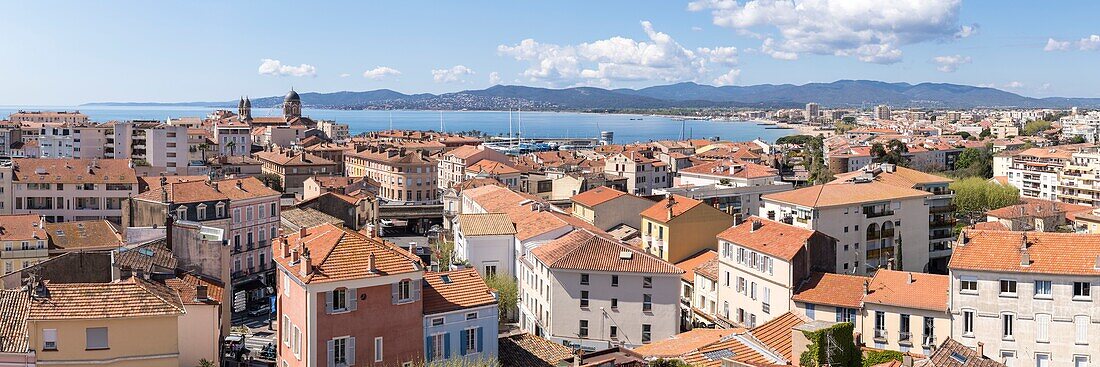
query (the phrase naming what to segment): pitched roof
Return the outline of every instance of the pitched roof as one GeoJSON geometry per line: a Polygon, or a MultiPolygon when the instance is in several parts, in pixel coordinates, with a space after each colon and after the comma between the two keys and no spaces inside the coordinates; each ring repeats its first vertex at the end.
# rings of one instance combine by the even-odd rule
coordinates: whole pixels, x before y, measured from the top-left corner
{"type": "Polygon", "coordinates": [[[532,250],[530,253],[552,269],[589,270],[600,271],[663,274],[673,274],[680,275],[684,272],[674,265],[637,248],[592,233],[587,230],[574,230],[573,232],[547,243],[532,250]]]}
{"type": "Polygon", "coordinates": [[[910,188],[897,186],[877,181],[862,183],[854,183],[850,182],[825,184],[812,186],[794,190],[764,195],[764,199],[792,204],[807,207],[814,207],[818,208],[872,202],[931,196],[931,193],[910,188]]]}
{"type": "Polygon", "coordinates": [[[48,296],[31,300],[29,320],[107,319],[112,318],[141,317],[174,316],[183,313],[183,305],[178,294],[163,284],[132,277],[126,280],[110,283],[85,283],[47,284],[48,296]]]}
{"type": "Polygon", "coordinates": [[[274,151],[262,151],[253,154],[257,159],[270,162],[277,165],[288,166],[335,165],[336,163],[324,158],[309,153],[288,151],[280,150],[274,151]]]}
{"type": "Polygon", "coordinates": [[[167,202],[182,203],[193,203],[210,201],[227,200],[228,196],[220,192],[212,186],[215,184],[202,181],[191,181],[187,182],[169,183],[156,188],[149,190],[135,196],[136,199],[141,199],[153,202],[163,203],[166,194],[167,202]]]}
{"type": "Polygon", "coordinates": [[[192,274],[181,274],[176,277],[165,280],[165,285],[177,292],[183,304],[188,305],[215,305],[222,303],[222,293],[224,290],[224,284],[214,280],[192,274]],[[207,300],[200,300],[197,297],[197,289],[199,285],[207,286],[207,300]]]}
{"type": "Polygon", "coordinates": [[[724,360],[731,360],[745,365],[754,366],[774,366],[780,364],[778,358],[786,358],[774,352],[767,350],[766,346],[761,345],[751,334],[738,332],[725,337],[720,341],[689,353],[682,358],[687,364],[696,367],[719,367],[725,365],[724,360]]]}
{"type": "Polygon", "coordinates": [[[515,225],[516,231],[516,238],[522,241],[556,230],[571,228],[588,228],[599,231],[589,224],[569,215],[554,212],[549,204],[536,197],[515,192],[505,187],[492,185],[465,189],[461,194],[477,203],[487,212],[500,213],[505,213],[515,225]]]}
{"type": "Polygon", "coordinates": [[[26,292],[19,290],[0,290],[0,353],[26,353],[30,350],[28,332],[26,323],[29,315],[30,303],[26,292]]]}
{"type": "Polygon", "coordinates": [[[429,272],[424,275],[424,281],[426,285],[423,296],[423,313],[428,315],[495,304],[497,300],[485,282],[473,267],[465,269],[443,272],[429,272]]]}
{"type": "Polygon", "coordinates": [[[279,196],[281,193],[270,188],[265,185],[258,179],[254,177],[244,177],[246,178],[228,179],[217,181],[216,190],[232,200],[243,200],[262,197],[279,196]]]}
{"type": "Polygon", "coordinates": [[[801,317],[791,312],[788,312],[750,330],[753,336],[758,340],[773,350],[784,356],[786,360],[791,361],[795,359],[792,353],[792,334],[791,329],[806,322],[801,317]]]}
{"type": "Polygon", "coordinates": [[[471,173],[483,173],[493,175],[498,175],[517,174],[521,172],[513,167],[507,164],[487,159],[482,159],[466,168],[466,172],[471,173]]]}
{"type": "Polygon", "coordinates": [[[809,239],[818,232],[759,217],[753,216],[740,224],[729,228],[718,234],[718,238],[783,260],[790,261],[802,250],[809,239]],[[754,229],[754,225],[759,227],[754,229]]]}
{"type": "Polygon", "coordinates": [[[280,215],[282,222],[293,230],[297,230],[304,227],[312,227],[328,223],[338,225],[343,225],[344,220],[337,218],[313,208],[305,207],[307,208],[294,208],[281,211],[280,215]]]}
{"type": "Polygon", "coordinates": [[[457,218],[461,231],[464,236],[480,236],[503,235],[514,235],[516,232],[515,226],[506,214],[500,213],[479,213],[475,214],[459,214],[457,218]]]}
{"type": "Polygon", "coordinates": [[[855,275],[827,273],[813,273],[810,278],[800,284],[791,299],[798,302],[820,305],[836,306],[848,308],[860,308],[863,295],[863,284],[871,280],[866,277],[855,275]]]}
{"type": "Polygon", "coordinates": [[[675,264],[675,266],[684,271],[682,278],[685,281],[689,283],[694,283],[696,269],[700,266],[717,259],[718,252],[714,249],[705,249],[675,264]]]}
{"type": "Polygon", "coordinates": [[[88,249],[111,249],[123,245],[123,240],[118,228],[108,220],[100,219],[96,220],[75,221],[56,223],[44,223],[45,230],[50,240],[51,249],[68,251],[88,249]]]}
{"type": "Polygon", "coordinates": [[[384,276],[388,275],[418,272],[423,269],[418,257],[392,244],[368,237],[345,228],[331,224],[324,224],[305,229],[305,237],[298,231],[285,237],[292,249],[303,255],[308,248],[313,271],[303,276],[299,270],[304,257],[292,262],[290,257],[282,257],[278,250],[273,259],[304,283],[326,282],[384,276]],[[371,256],[375,255],[377,271],[372,272],[363,262],[371,256]]]}
{"type": "Polygon", "coordinates": [[[42,239],[43,240],[47,239],[46,231],[43,228],[44,221],[42,216],[38,214],[10,214],[8,215],[0,215],[0,240],[7,241],[21,241],[42,239]]]}
{"type": "Polygon", "coordinates": [[[934,311],[946,311],[948,307],[948,299],[950,280],[949,276],[923,273],[918,273],[880,269],[875,274],[870,282],[868,294],[863,297],[863,302],[877,304],[934,311]]]}
{"type": "MultiPolygon", "coordinates": [[[[879,170],[874,175],[874,180],[897,186],[913,188],[919,185],[950,183],[955,181],[951,179],[900,166],[895,166],[893,172],[887,172],[879,170]]],[[[836,175],[836,179],[829,183],[842,183],[865,174],[864,170],[857,170],[836,175]]]]}
{"type": "Polygon", "coordinates": [[[141,270],[147,272],[156,269],[175,269],[177,265],[177,259],[173,256],[172,251],[168,249],[166,239],[162,238],[135,247],[116,250],[117,254],[115,257],[115,266],[125,269],[141,270]]]}
{"type": "Polygon", "coordinates": [[[498,360],[507,362],[508,367],[556,367],[560,361],[573,356],[570,349],[560,344],[529,333],[523,333],[504,337],[498,338],[498,360]]]}
{"type": "Polygon", "coordinates": [[[641,216],[652,220],[664,223],[669,221],[683,214],[699,205],[702,201],[674,194],[671,197],[673,204],[671,210],[671,217],[669,211],[669,202],[670,198],[667,197],[651,206],[640,213],[641,216]]]}
{"type": "Polygon", "coordinates": [[[667,358],[683,356],[689,353],[706,347],[719,341],[723,338],[734,333],[742,333],[746,330],[739,328],[721,329],[696,328],[689,331],[671,336],[667,339],[656,341],[646,344],[634,349],[634,351],[648,358],[667,358]]]}
{"type": "Polygon", "coordinates": [[[960,343],[949,336],[935,351],[929,358],[932,366],[937,367],[1005,367],[1005,365],[979,354],[975,350],[960,343]]]}
{"type": "Polygon", "coordinates": [[[604,186],[600,186],[577,194],[571,197],[572,202],[589,207],[593,207],[628,194],[624,192],[616,190],[612,188],[604,186]]]}
{"type": "Polygon", "coordinates": [[[950,269],[998,272],[1095,276],[1100,275],[1100,270],[1096,266],[1100,251],[1100,234],[1037,232],[986,231],[966,228],[963,240],[954,246],[949,265],[950,269]],[[1026,266],[1022,264],[1023,253],[1021,249],[1026,240],[1026,250],[1029,260],[1026,266]]]}
{"type": "Polygon", "coordinates": [[[13,181],[20,183],[94,183],[105,184],[109,183],[134,184],[138,183],[136,174],[128,159],[71,159],[25,158],[13,158],[13,181]]]}
{"type": "Polygon", "coordinates": [[[773,168],[753,163],[739,161],[735,161],[731,159],[721,159],[686,168],[679,171],[682,173],[686,173],[749,179],[778,176],[778,170],[773,168]]]}
{"type": "Polygon", "coordinates": [[[1022,198],[1023,203],[1012,205],[988,211],[985,215],[1003,219],[1014,219],[1030,217],[1037,217],[1062,216],[1072,218],[1073,214],[1090,212],[1094,209],[1090,206],[1070,204],[1048,200],[1030,198],[1022,198]]]}
{"type": "Polygon", "coordinates": [[[998,221],[994,221],[992,222],[982,222],[976,223],[972,225],[972,229],[981,230],[1006,231],[1011,230],[1007,226],[1002,223],[998,221]]]}

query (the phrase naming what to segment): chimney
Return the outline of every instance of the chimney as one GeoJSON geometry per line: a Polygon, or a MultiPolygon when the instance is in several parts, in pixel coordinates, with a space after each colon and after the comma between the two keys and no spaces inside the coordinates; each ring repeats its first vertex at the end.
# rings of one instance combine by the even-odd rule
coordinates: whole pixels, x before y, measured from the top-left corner
{"type": "Polygon", "coordinates": [[[908,272],[907,275],[907,283],[909,284],[913,284],[915,281],[914,276],[912,272],[908,272]]]}
{"type": "Polygon", "coordinates": [[[1098,255],[1095,262],[1094,267],[1094,269],[1100,269],[1100,255],[1098,255]]]}
{"type": "Polygon", "coordinates": [[[762,227],[762,222],[758,219],[754,219],[751,224],[750,233],[755,231],[762,227]]]}
{"type": "Polygon", "coordinates": [[[219,190],[219,183],[215,181],[216,182],[212,182],[212,186],[214,190],[219,190]]]}
{"type": "Polygon", "coordinates": [[[196,286],[196,293],[195,300],[197,301],[204,302],[208,300],[208,285],[201,284],[196,286]]]}
{"type": "Polygon", "coordinates": [[[577,349],[577,351],[573,359],[572,367],[580,367],[582,364],[584,354],[584,350],[582,349],[577,349]]]}
{"type": "Polygon", "coordinates": [[[1026,249],[1022,249],[1021,252],[1020,259],[1020,265],[1025,267],[1030,266],[1031,260],[1030,261],[1030,256],[1026,249]]]}
{"type": "Polygon", "coordinates": [[[902,363],[902,367],[912,367],[913,365],[913,358],[910,354],[906,354],[903,356],[902,363]]]}
{"type": "Polygon", "coordinates": [[[863,293],[864,295],[868,295],[869,293],[869,282],[868,280],[864,280],[863,285],[863,293]]]}
{"type": "Polygon", "coordinates": [[[290,256],[290,246],[288,242],[285,237],[281,238],[277,238],[272,241],[279,241],[280,254],[282,258],[286,258],[290,256]]]}
{"type": "Polygon", "coordinates": [[[165,228],[166,238],[166,246],[169,251],[173,251],[173,237],[174,223],[176,219],[175,215],[169,214],[171,215],[166,216],[165,228]]]}
{"type": "Polygon", "coordinates": [[[976,351],[979,356],[984,357],[984,343],[982,342],[978,342],[977,345],[976,351]]]}
{"type": "Polygon", "coordinates": [[[676,204],[676,202],[675,198],[672,194],[668,194],[668,201],[666,205],[667,213],[667,220],[671,220],[673,216],[673,209],[676,204]]]}
{"type": "Polygon", "coordinates": [[[302,251],[300,266],[301,266],[300,271],[300,275],[304,277],[309,275],[313,272],[310,254],[308,248],[303,248],[303,253],[302,251]]]}
{"type": "Polygon", "coordinates": [[[894,270],[895,265],[894,263],[895,259],[892,257],[887,260],[887,269],[890,270],[894,270]]]}
{"type": "Polygon", "coordinates": [[[305,237],[307,237],[307,228],[305,227],[301,227],[299,230],[299,241],[304,240],[305,237]]]}
{"type": "Polygon", "coordinates": [[[243,185],[243,180],[237,180],[236,183],[237,190],[238,189],[243,191],[244,190],[243,185]]]}
{"type": "Polygon", "coordinates": [[[290,252],[290,257],[291,263],[297,262],[299,260],[299,256],[298,249],[291,249],[290,252]]]}
{"type": "Polygon", "coordinates": [[[369,272],[374,273],[378,272],[377,271],[376,255],[372,252],[369,256],[368,261],[368,268],[369,272]]]}

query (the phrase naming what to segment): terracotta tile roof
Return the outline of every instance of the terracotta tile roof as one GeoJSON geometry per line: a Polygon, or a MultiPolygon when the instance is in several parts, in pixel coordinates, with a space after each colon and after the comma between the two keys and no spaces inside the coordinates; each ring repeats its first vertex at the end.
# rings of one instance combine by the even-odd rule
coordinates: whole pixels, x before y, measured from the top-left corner
{"type": "Polygon", "coordinates": [[[929,358],[930,362],[933,367],[1005,367],[1005,365],[979,354],[974,350],[948,337],[935,351],[929,358]],[[958,357],[963,359],[966,361],[959,361],[958,357]]]}
{"type": "Polygon", "coordinates": [[[474,268],[442,272],[429,272],[424,275],[425,284],[423,299],[423,313],[428,315],[495,304],[497,300],[484,281],[474,268]]]}
{"type": "Polygon", "coordinates": [[[300,261],[292,262],[290,257],[282,257],[278,243],[273,246],[275,261],[305,283],[314,283],[366,278],[397,274],[412,273],[422,271],[422,265],[418,257],[390,243],[382,242],[342,227],[330,224],[325,224],[305,229],[304,239],[298,231],[285,237],[292,249],[303,255],[308,248],[313,271],[303,277],[300,271],[300,261]],[[372,255],[376,256],[377,271],[373,272],[363,263],[372,255]]]}
{"type": "Polygon", "coordinates": [[[718,281],[718,274],[719,262],[717,258],[715,258],[703,263],[698,266],[694,269],[694,272],[699,275],[714,281],[718,281]]]}
{"type": "Polygon", "coordinates": [[[140,199],[148,201],[162,203],[166,193],[168,202],[179,203],[193,203],[210,201],[227,200],[228,196],[220,192],[212,186],[214,184],[203,181],[190,181],[192,182],[170,183],[134,196],[135,199],[140,199]]]}
{"type": "Polygon", "coordinates": [[[589,224],[571,216],[553,212],[549,204],[533,196],[517,193],[507,188],[493,185],[488,185],[479,187],[463,190],[463,196],[470,198],[488,212],[505,213],[515,225],[517,239],[522,241],[556,230],[567,228],[594,228],[589,224]]]}
{"type": "Polygon", "coordinates": [[[343,226],[344,220],[340,219],[315,209],[306,207],[307,208],[296,208],[281,211],[280,215],[282,222],[293,230],[297,230],[304,227],[312,227],[328,223],[339,226],[343,226]]]}
{"type": "Polygon", "coordinates": [[[244,178],[219,180],[216,189],[231,200],[241,200],[264,197],[279,196],[281,193],[270,188],[265,185],[258,179],[254,177],[248,177],[244,178]]]}
{"type": "Polygon", "coordinates": [[[971,228],[978,230],[1006,231],[1011,230],[1007,226],[1002,223],[998,221],[992,222],[981,222],[973,224],[971,228]]]}
{"type": "Polygon", "coordinates": [[[571,198],[572,202],[589,207],[591,208],[606,202],[628,194],[624,192],[616,190],[609,187],[601,186],[579,193],[571,198]]]}
{"type": "MultiPolygon", "coordinates": [[[[903,187],[914,188],[919,185],[936,184],[944,184],[954,182],[952,179],[923,172],[900,166],[896,166],[894,172],[880,172],[874,175],[874,180],[893,185],[903,187]]],[[[829,183],[842,183],[860,176],[864,174],[864,170],[858,170],[837,175],[835,180],[829,183]]]]}
{"type": "Polygon", "coordinates": [[[444,154],[450,156],[454,156],[461,159],[466,159],[476,154],[484,151],[485,147],[483,146],[466,145],[462,145],[444,154]]]}
{"type": "Polygon", "coordinates": [[[581,270],[682,275],[683,271],[674,265],[634,247],[592,233],[587,230],[576,230],[568,234],[536,248],[531,251],[532,256],[537,258],[548,267],[555,269],[581,270]]]}
{"type": "Polygon", "coordinates": [[[739,333],[729,335],[718,342],[689,353],[682,358],[687,364],[696,367],[719,367],[725,365],[722,361],[729,360],[737,361],[739,365],[758,366],[772,366],[778,364],[776,357],[782,357],[774,352],[768,352],[766,347],[762,346],[749,334],[739,333]]]}
{"type": "Polygon", "coordinates": [[[753,216],[738,225],[729,228],[718,234],[718,238],[747,248],[785,260],[789,262],[803,249],[808,240],[818,232],[759,217],[753,216]],[[755,223],[759,223],[759,228],[753,229],[755,223]]]}
{"type": "Polygon", "coordinates": [[[26,292],[19,290],[0,290],[0,353],[26,353],[30,350],[28,332],[26,323],[29,315],[30,303],[26,292]]]}
{"type": "Polygon", "coordinates": [[[673,194],[674,203],[673,203],[670,217],[668,208],[670,199],[666,198],[648,208],[640,213],[641,216],[655,221],[665,223],[683,214],[699,205],[702,201],[679,195],[673,194]]]}
{"type": "Polygon", "coordinates": [[[634,351],[642,355],[647,358],[668,358],[679,357],[706,347],[719,341],[723,338],[734,333],[742,333],[746,331],[740,328],[722,329],[697,328],[686,332],[674,335],[670,338],[649,343],[634,349],[634,351]]]}
{"type": "Polygon", "coordinates": [[[160,188],[162,177],[168,183],[192,182],[195,181],[205,181],[209,179],[209,177],[204,175],[192,176],[177,175],[177,176],[139,176],[138,181],[148,189],[160,188]]]}
{"type": "Polygon", "coordinates": [[[137,177],[134,169],[129,166],[130,162],[126,159],[56,159],[34,158],[13,158],[13,181],[19,183],[91,183],[104,184],[108,183],[137,184],[137,177]]]}
{"type": "MultiPolygon", "coordinates": [[[[44,220],[42,216],[37,214],[10,214],[8,215],[0,215],[0,240],[7,241],[31,241],[39,239],[47,239],[46,231],[43,228],[44,224],[44,220]]],[[[32,247],[35,244],[31,242],[32,247]]]]}
{"type": "Polygon", "coordinates": [[[93,249],[113,249],[123,245],[123,240],[118,228],[108,220],[101,219],[97,220],[75,221],[57,223],[49,223],[43,224],[50,241],[51,250],[60,250],[67,251],[93,249]]]}
{"type": "Polygon", "coordinates": [[[159,239],[131,248],[127,248],[116,250],[115,265],[120,268],[125,269],[141,270],[147,272],[154,269],[173,270],[177,267],[177,260],[167,246],[165,239],[159,239]]]}
{"type": "Polygon", "coordinates": [[[515,168],[503,163],[487,159],[483,159],[466,168],[466,172],[476,174],[481,173],[493,175],[500,175],[517,174],[521,172],[515,168]]]}
{"type": "Polygon", "coordinates": [[[778,176],[778,170],[765,166],[757,164],[729,159],[722,159],[690,167],[680,170],[681,173],[689,173],[716,176],[739,178],[760,178],[778,176]]]}
{"type": "Polygon", "coordinates": [[[1057,215],[1071,217],[1077,214],[1090,212],[1094,209],[1090,206],[1078,205],[1033,198],[1022,198],[1023,203],[1004,207],[988,211],[986,215],[1002,219],[1015,219],[1029,217],[1049,217],[1057,215]]]}
{"type": "Polygon", "coordinates": [[[868,294],[863,297],[863,302],[877,304],[934,311],[946,312],[948,308],[948,299],[950,280],[949,276],[943,275],[910,272],[881,269],[876,272],[870,283],[868,294]]]}
{"type": "Polygon", "coordinates": [[[682,278],[685,281],[689,283],[694,283],[695,274],[696,268],[713,260],[717,260],[717,251],[713,249],[706,249],[695,254],[675,264],[675,266],[684,271],[682,278]]]}
{"type": "Polygon", "coordinates": [[[451,188],[459,192],[468,189],[491,185],[502,187],[506,187],[504,184],[493,178],[471,178],[463,181],[459,183],[454,184],[451,188]]]}
{"type": "Polygon", "coordinates": [[[910,188],[902,187],[875,181],[865,183],[834,183],[819,185],[788,191],[764,195],[764,199],[808,207],[814,207],[819,208],[882,201],[931,196],[931,193],[910,188]]]}
{"type": "Polygon", "coordinates": [[[792,354],[792,333],[791,329],[806,322],[801,317],[791,312],[788,312],[750,330],[753,336],[758,340],[771,349],[783,356],[787,361],[793,361],[795,357],[792,354]]]}
{"type": "Polygon", "coordinates": [[[870,281],[870,278],[856,275],[825,273],[813,273],[810,278],[803,282],[798,288],[791,299],[797,302],[819,305],[836,306],[848,308],[860,308],[864,293],[864,283],[870,281]]]}
{"type": "Polygon", "coordinates": [[[502,213],[480,213],[478,214],[460,214],[457,218],[463,236],[516,235],[516,230],[514,225],[507,215],[502,213]]]}
{"type": "Polygon", "coordinates": [[[417,150],[409,150],[393,149],[373,151],[369,149],[354,153],[349,152],[344,155],[348,156],[360,158],[371,161],[379,162],[391,165],[397,164],[408,165],[429,165],[434,164],[434,159],[427,156],[417,150]],[[403,150],[404,154],[400,154],[403,150]]]}
{"type": "Polygon", "coordinates": [[[85,283],[47,284],[48,297],[32,299],[29,316],[30,320],[107,319],[114,318],[173,316],[183,314],[183,305],[179,296],[175,291],[162,284],[132,277],[126,280],[112,283],[85,283]]]}
{"type": "Polygon", "coordinates": [[[1049,232],[1023,232],[989,231],[965,229],[963,240],[954,246],[949,265],[950,269],[998,272],[1094,276],[1100,275],[1100,270],[1095,267],[1100,254],[1100,234],[1057,233],[1049,232]],[[1026,265],[1022,265],[1022,253],[1021,248],[1026,238],[1026,250],[1029,260],[1026,265]]]}
{"type": "Polygon", "coordinates": [[[165,280],[165,285],[177,292],[183,304],[188,305],[215,305],[222,303],[222,294],[224,290],[224,284],[218,281],[190,274],[181,274],[176,277],[165,280]],[[204,284],[207,288],[207,300],[201,300],[197,299],[197,287],[204,284]]]}
{"type": "Polygon", "coordinates": [[[571,350],[562,345],[529,333],[524,333],[498,338],[498,360],[507,361],[506,365],[510,367],[556,367],[560,361],[573,356],[571,350]]]}
{"type": "Polygon", "coordinates": [[[257,158],[262,161],[270,162],[277,165],[286,166],[312,166],[335,165],[336,163],[324,158],[308,153],[303,153],[279,150],[263,151],[252,154],[257,158]]]}

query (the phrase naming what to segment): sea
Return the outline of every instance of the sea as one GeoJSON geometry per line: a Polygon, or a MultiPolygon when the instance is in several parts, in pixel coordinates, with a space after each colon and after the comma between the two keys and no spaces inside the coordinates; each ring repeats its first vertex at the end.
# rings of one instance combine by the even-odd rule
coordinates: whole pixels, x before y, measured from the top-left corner
{"type": "MultiPolygon", "coordinates": [[[[349,125],[352,134],[389,129],[431,130],[453,132],[479,131],[494,136],[507,136],[522,131],[522,138],[598,138],[601,131],[614,132],[614,143],[643,142],[684,138],[706,139],[713,138],[730,141],[746,141],[756,139],[772,142],[781,137],[798,133],[792,129],[778,129],[773,125],[760,125],[758,121],[684,120],[661,116],[562,112],[450,111],[400,110],[389,111],[371,110],[337,110],[304,108],[302,114],[317,120],[332,120],[349,125]]],[[[10,114],[19,110],[78,111],[87,114],[92,121],[99,122],[143,119],[162,120],[183,117],[204,117],[215,109],[207,107],[113,106],[0,106],[0,119],[5,119],[10,114]]],[[[282,110],[268,108],[254,109],[253,116],[278,116],[282,110]]]]}

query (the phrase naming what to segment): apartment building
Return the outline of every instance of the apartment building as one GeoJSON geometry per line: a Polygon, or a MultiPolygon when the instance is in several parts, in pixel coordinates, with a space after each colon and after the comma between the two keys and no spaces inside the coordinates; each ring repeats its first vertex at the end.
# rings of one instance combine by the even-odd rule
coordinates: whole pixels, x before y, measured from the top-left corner
{"type": "Polygon", "coordinates": [[[330,120],[317,120],[317,129],[321,131],[328,139],[337,142],[343,142],[350,139],[349,126],[348,124],[343,124],[330,120]]]}
{"type": "Polygon", "coordinates": [[[1003,173],[995,172],[997,176],[1006,176],[1009,184],[1019,189],[1021,197],[1027,197],[1054,200],[1058,200],[1058,191],[1060,173],[1064,167],[1071,163],[1073,156],[1073,150],[1069,148],[1050,147],[1052,148],[1032,148],[1013,154],[1008,157],[1007,171],[1003,173]]]}
{"type": "Polygon", "coordinates": [[[673,187],[654,190],[654,194],[675,194],[700,200],[739,219],[760,214],[759,210],[762,205],[761,196],[767,194],[791,190],[793,185],[782,181],[777,170],[761,165],[727,159],[704,163],[680,170],[673,187]]]}
{"type": "MultiPolygon", "coordinates": [[[[130,121],[104,124],[110,128],[105,132],[107,144],[113,147],[113,154],[104,154],[109,158],[128,158],[134,160],[136,166],[144,172],[155,174],[162,172],[181,174],[192,174],[188,170],[190,159],[188,128],[184,126],[176,126],[157,121],[130,121]]],[[[85,136],[95,131],[81,131],[81,139],[84,144],[85,136]]]]}
{"type": "Polygon", "coordinates": [[[834,272],[836,263],[835,252],[836,240],[820,232],[757,217],[751,218],[718,234],[719,262],[718,317],[726,327],[735,326],[754,328],[792,310],[791,298],[799,285],[814,272],[834,272]]]}
{"type": "Polygon", "coordinates": [[[812,321],[816,320],[831,322],[851,322],[857,331],[862,331],[864,322],[862,301],[868,289],[870,278],[858,275],[815,272],[801,284],[791,297],[793,312],[812,321]]]}
{"type": "MultiPolygon", "coordinates": [[[[499,275],[515,278],[515,241],[516,227],[505,213],[472,213],[458,215],[452,227],[454,235],[454,257],[457,262],[466,261],[481,274],[486,277],[499,275]]],[[[445,266],[450,264],[440,264],[445,266]]]]}
{"type": "Polygon", "coordinates": [[[280,185],[286,193],[302,194],[304,190],[304,181],[312,176],[336,174],[337,163],[308,153],[294,151],[280,148],[276,150],[261,151],[254,154],[255,158],[262,162],[262,173],[278,176],[280,185]]]}
{"type": "Polygon", "coordinates": [[[49,259],[48,237],[44,228],[45,220],[40,214],[20,214],[18,215],[0,215],[0,256],[2,264],[3,275],[26,268],[49,259]]]}
{"type": "Polygon", "coordinates": [[[607,187],[597,187],[573,196],[571,214],[604,231],[608,231],[617,226],[626,225],[636,230],[641,228],[641,218],[638,213],[642,212],[654,205],[654,201],[607,187]]]}
{"type": "Polygon", "coordinates": [[[949,305],[952,318],[951,337],[964,345],[985,349],[1008,366],[1088,366],[1099,359],[1100,332],[1095,315],[1096,308],[1097,275],[1100,270],[1100,235],[1038,232],[1021,232],[965,230],[956,246],[950,264],[950,288],[949,305]]]}
{"type": "Polygon", "coordinates": [[[1086,142],[1093,143],[1100,141],[1100,111],[1091,111],[1084,114],[1074,114],[1062,117],[1059,121],[1063,127],[1062,132],[1063,138],[1070,139],[1078,137],[1083,138],[1086,142]]]}
{"type": "Polygon", "coordinates": [[[217,145],[217,151],[218,155],[233,156],[248,156],[251,151],[251,129],[249,124],[235,119],[224,119],[215,121],[214,132],[214,140],[217,145]]]}
{"type": "MultiPolygon", "coordinates": [[[[261,275],[269,276],[273,275],[274,267],[270,241],[278,237],[281,211],[280,204],[280,192],[270,189],[254,177],[239,179],[230,179],[214,182],[212,187],[229,200],[230,221],[225,229],[225,236],[232,246],[233,283],[242,284],[261,275]]],[[[236,287],[235,290],[247,290],[236,287]]]]}
{"type": "Polygon", "coordinates": [[[397,205],[404,204],[422,205],[440,203],[440,195],[436,171],[439,167],[434,157],[424,155],[419,151],[400,148],[383,149],[373,146],[359,152],[345,154],[345,174],[350,177],[367,177],[379,183],[378,197],[387,202],[397,205]]]}
{"type": "Polygon", "coordinates": [[[671,264],[636,248],[585,230],[577,230],[559,238],[545,243],[525,246],[520,261],[520,326],[555,342],[587,350],[597,350],[617,346],[635,347],[675,335],[680,331],[680,281],[683,271],[671,264]]]}
{"type": "Polygon", "coordinates": [[[424,275],[423,322],[425,341],[424,360],[429,363],[462,360],[467,362],[486,361],[496,361],[498,354],[498,300],[475,269],[466,269],[442,272],[429,272],[424,275]]]}
{"type": "Polygon", "coordinates": [[[104,158],[107,150],[107,132],[111,130],[109,126],[92,123],[68,123],[55,122],[51,123],[26,123],[23,129],[38,128],[37,139],[39,146],[38,158],[104,158]]]}
{"type": "Polygon", "coordinates": [[[15,158],[10,167],[0,164],[0,177],[11,177],[10,193],[13,203],[12,214],[42,214],[48,222],[99,219],[107,219],[121,224],[122,212],[122,203],[126,198],[137,194],[137,179],[135,171],[128,160],[120,159],[53,159],[15,158]]]}
{"type": "MultiPolygon", "coordinates": [[[[438,160],[438,187],[443,188],[449,188],[467,179],[466,169],[483,160],[508,164],[510,161],[508,156],[484,145],[463,145],[444,153],[438,160]]],[[[510,185],[510,187],[515,187],[515,185],[510,185]]]]}
{"type": "Polygon", "coordinates": [[[279,323],[277,342],[279,366],[325,366],[358,365],[380,366],[409,365],[423,360],[426,346],[422,296],[424,269],[418,257],[393,245],[332,224],[325,224],[301,230],[277,241],[273,246],[278,252],[276,259],[279,282],[276,307],[279,323]]]}
{"type": "Polygon", "coordinates": [[[514,190],[519,190],[521,185],[522,177],[521,171],[505,163],[485,160],[481,160],[466,168],[465,174],[467,179],[494,179],[504,184],[514,190]]]}
{"type": "Polygon", "coordinates": [[[653,194],[653,189],[671,187],[671,176],[666,163],[659,160],[647,157],[639,153],[631,151],[624,153],[617,153],[607,158],[604,167],[604,172],[626,178],[627,182],[627,191],[633,194],[645,196],[653,194]]]}
{"type": "Polygon", "coordinates": [[[24,122],[35,123],[69,123],[80,124],[88,122],[88,116],[78,111],[26,111],[20,110],[20,111],[10,114],[8,118],[10,121],[20,123],[24,122]]]}
{"type": "Polygon", "coordinates": [[[671,195],[661,201],[654,204],[640,213],[641,218],[642,248],[667,261],[678,262],[707,248],[714,248],[717,244],[716,235],[728,228],[735,222],[732,216],[698,200],[676,195],[671,195]]]}
{"type": "Polygon", "coordinates": [[[929,208],[925,200],[934,195],[928,192],[861,178],[834,182],[764,196],[763,216],[807,229],[816,230],[838,240],[836,251],[836,272],[860,274],[869,274],[880,268],[887,268],[892,263],[895,269],[923,272],[929,268],[929,208]]]}
{"type": "Polygon", "coordinates": [[[903,352],[916,352],[928,355],[950,336],[952,318],[948,309],[949,277],[942,275],[885,270],[878,270],[870,281],[862,298],[863,310],[862,334],[866,345],[879,349],[885,349],[903,352]]]}
{"type": "Polygon", "coordinates": [[[709,327],[713,328],[716,324],[718,293],[718,252],[712,249],[708,249],[675,264],[679,268],[685,273],[681,276],[682,288],[681,295],[682,321],[685,328],[709,327]]]}
{"type": "Polygon", "coordinates": [[[1071,153],[1071,160],[1064,165],[1057,178],[1056,197],[1050,199],[1072,204],[1078,204],[1093,207],[1100,206],[1100,182],[1097,182],[1097,176],[1100,171],[1100,150],[1094,148],[1084,148],[1071,153]]]}

